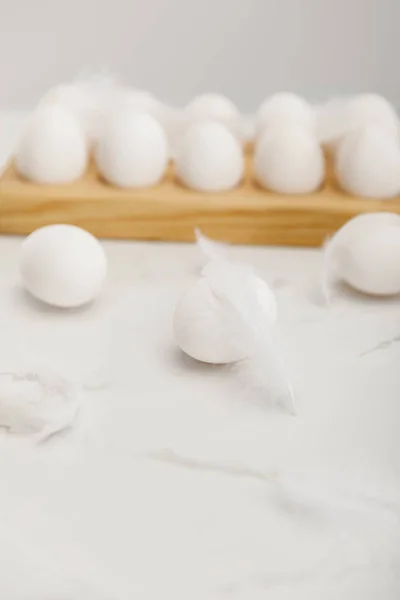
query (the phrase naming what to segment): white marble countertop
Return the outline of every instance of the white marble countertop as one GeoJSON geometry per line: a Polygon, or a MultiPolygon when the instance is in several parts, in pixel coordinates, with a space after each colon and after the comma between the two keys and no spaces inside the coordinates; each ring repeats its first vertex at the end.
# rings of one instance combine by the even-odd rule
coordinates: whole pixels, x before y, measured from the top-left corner
{"type": "MultiPolygon", "coordinates": [[[[0,237],[0,361],[25,359],[51,367],[86,386],[84,401],[90,406],[91,422],[88,431],[64,436],[37,448],[9,436],[0,437],[0,597],[5,600],[293,600],[393,600],[400,597],[400,369],[400,301],[365,300],[354,294],[340,298],[330,311],[321,304],[317,287],[322,255],[314,250],[232,247],[231,255],[252,263],[276,288],[282,325],[298,396],[298,417],[291,417],[254,400],[231,369],[196,364],[176,350],[170,329],[173,310],[180,293],[197,275],[202,262],[198,249],[189,245],[104,242],[109,261],[109,282],[101,298],[93,305],[77,311],[58,311],[35,303],[19,287],[17,267],[19,239],[0,237]],[[331,509],[322,504],[298,504],[280,499],[267,475],[275,472],[304,477],[322,490],[339,490],[358,500],[331,509]],[[7,545],[7,531],[12,525],[21,533],[20,546],[7,545]],[[361,495],[377,499],[372,503],[359,501],[361,495]]],[[[7,156],[21,119],[0,118],[1,158],[7,156]]]]}

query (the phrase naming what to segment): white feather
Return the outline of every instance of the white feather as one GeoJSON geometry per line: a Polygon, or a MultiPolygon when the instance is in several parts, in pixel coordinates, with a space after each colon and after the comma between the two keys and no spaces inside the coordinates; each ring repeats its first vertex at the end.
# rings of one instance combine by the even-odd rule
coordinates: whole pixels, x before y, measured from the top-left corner
{"type": "Polygon", "coordinates": [[[227,253],[228,244],[211,240],[201,233],[201,232],[197,227],[195,230],[195,235],[197,244],[206,259],[211,260],[219,260],[223,258],[228,258],[227,253]]]}
{"type": "Polygon", "coordinates": [[[34,368],[29,370],[19,369],[8,371],[0,372],[0,426],[11,433],[34,436],[35,441],[39,442],[70,427],[77,419],[81,401],[81,394],[78,386],[46,369],[34,368]]]}
{"type": "Polygon", "coordinates": [[[261,301],[254,283],[256,278],[253,269],[245,264],[232,262],[219,251],[217,245],[203,236],[197,230],[196,234],[199,246],[210,260],[201,273],[206,278],[213,293],[221,305],[221,313],[230,325],[225,329],[231,332],[231,343],[244,351],[247,359],[238,364],[238,368],[254,391],[260,391],[264,394],[274,403],[281,405],[291,413],[295,412],[294,392],[286,371],[286,367],[282,357],[274,315],[268,312],[261,301]]]}
{"type": "Polygon", "coordinates": [[[385,129],[388,134],[397,139],[399,135],[400,128],[398,115],[391,104],[384,98],[375,94],[363,94],[353,96],[336,98],[331,100],[317,109],[318,136],[321,143],[335,150],[337,145],[345,135],[357,129],[372,125],[385,129]]]}
{"type": "Polygon", "coordinates": [[[102,131],[106,117],[109,113],[124,88],[109,72],[101,72],[79,77],[74,81],[67,83],[61,84],[49,90],[40,101],[39,106],[50,105],[59,105],[71,111],[84,130],[90,142],[96,141],[102,131]]]}
{"type": "Polygon", "coordinates": [[[330,306],[333,298],[334,292],[337,289],[335,285],[337,278],[337,262],[335,262],[335,246],[333,238],[329,238],[326,242],[323,248],[322,284],[322,291],[323,299],[328,307],[330,306]]]}

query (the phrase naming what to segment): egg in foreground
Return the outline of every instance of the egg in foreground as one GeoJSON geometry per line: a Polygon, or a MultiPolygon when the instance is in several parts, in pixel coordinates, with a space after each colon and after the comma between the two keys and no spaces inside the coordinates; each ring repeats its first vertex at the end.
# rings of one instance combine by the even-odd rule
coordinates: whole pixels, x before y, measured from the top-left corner
{"type": "Polygon", "coordinates": [[[107,270],[107,259],[104,251],[97,239],[88,232],[78,227],[67,225],[59,224],[44,227],[37,230],[28,236],[22,244],[20,254],[19,267],[22,284],[28,292],[37,299],[47,304],[62,308],[72,308],[84,305],[95,299],[100,293],[106,278],[107,270]]]}

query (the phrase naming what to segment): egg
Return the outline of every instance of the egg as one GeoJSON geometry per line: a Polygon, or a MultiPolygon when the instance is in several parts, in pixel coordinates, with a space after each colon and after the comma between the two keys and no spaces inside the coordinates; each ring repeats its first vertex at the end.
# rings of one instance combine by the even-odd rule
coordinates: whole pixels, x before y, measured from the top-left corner
{"type": "Polygon", "coordinates": [[[353,98],[349,103],[348,108],[348,120],[353,123],[353,127],[358,127],[370,125],[375,125],[381,127],[396,138],[400,132],[400,124],[397,112],[390,103],[382,96],[375,94],[363,94],[353,98]]]}
{"type": "Polygon", "coordinates": [[[166,171],[169,158],[169,149],[166,135],[162,127],[156,119],[149,114],[128,110],[127,111],[114,114],[111,118],[95,149],[95,158],[98,169],[106,180],[116,186],[127,188],[144,188],[153,186],[160,182],[166,171]]]}
{"type": "Polygon", "coordinates": [[[66,308],[76,307],[89,303],[100,293],[106,277],[107,269],[107,260],[103,249],[97,239],[88,232],[80,228],[70,225],[58,224],[44,227],[37,230],[28,236],[23,242],[20,254],[19,267],[22,284],[34,297],[43,302],[57,307],[66,308]]]}
{"type": "Polygon", "coordinates": [[[228,248],[205,237],[200,231],[195,230],[198,246],[208,261],[201,273],[201,277],[187,289],[178,303],[174,314],[173,325],[175,340],[182,351],[196,360],[212,364],[224,364],[235,363],[234,373],[241,379],[248,393],[263,402],[282,407],[291,414],[295,414],[295,394],[287,368],[286,353],[281,344],[279,329],[277,322],[277,302],[272,289],[254,271],[250,265],[231,260],[228,255],[228,248]]]}
{"type": "Polygon", "coordinates": [[[256,117],[256,126],[258,135],[262,135],[265,130],[273,126],[280,125],[298,125],[304,127],[313,133],[316,125],[314,111],[310,104],[304,99],[296,94],[285,92],[281,92],[271,96],[264,101],[259,108],[256,117]]]}
{"type": "Polygon", "coordinates": [[[400,293],[400,215],[383,212],[360,215],[352,219],[343,226],[328,243],[325,250],[325,296],[329,298],[332,286],[339,281],[344,282],[357,291],[370,295],[381,296],[390,296],[400,293]]]}
{"type": "Polygon", "coordinates": [[[88,149],[86,139],[82,130],[72,114],[63,108],[55,105],[42,108],[33,114],[29,120],[20,140],[16,154],[16,168],[21,175],[30,180],[42,184],[65,184],[79,179],[84,173],[87,167],[88,159],[88,149]]]}
{"type": "Polygon", "coordinates": [[[239,138],[241,137],[241,131],[240,114],[234,103],[228,98],[223,95],[212,93],[206,93],[196,97],[184,108],[182,119],[182,125],[184,130],[189,127],[194,123],[201,121],[216,121],[226,126],[233,134],[239,138]]]}
{"type": "MultiPolygon", "coordinates": [[[[238,325],[229,318],[230,314],[224,312],[224,304],[215,294],[208,278],[202,277],[190,287],[185,292],[178,303],[174,314],[173,323],[174,337],[177,344],[184,353],[201,362],[216,364],[226,364],[236,362],[247,357],[248,348],[245,344],[241,345],[237,338],[238,325]]],[[[274,294],[268,284],[255,275],[251,275],[251,285],[265,315],[270,323],[274,323],[277,318],[277,306],[274,294]]]]}
{"type": "Polygon", "coordinates": [[[374,124],[361,129],[350,132],[339,143],[335,159],[335,169],[337,178],[342,188],[350,194],[371,198],[392,198],[400,193],[400,143],[385,129],[374,124]]]}
{"type": "Polygon", "coordinates": [[[375,126],[383,129],[393,138],[398,139],[400,132],[400,123],[398,115],[392,105],[383,97],[376,94],[364,94],[348,98],[338,98],[331,101],[321,108],[319,112],[318,125],[319,135],[321,142],[329,148],[335,150],[337,146],[346,135],[356,130],[371,126],[375,126]]]}
{"type": "Polygon", "coordinates": [[[215,192],[227,190],[234,188],[239,184],[243,177],[244,171],[244,157],[241,145],[232,133],[223,125],[215,121],[202,121],[192,125],[185,133],[179,145],[175,159],[176,170],[180,181],[190,188],[200,191],[209,192],[215,192]]]}
{"type": "Polygon", "coordinates": [[[161,108],[162,105],[152,93],[142,90],[122,89],[116,100],[116,105],[112,108],[115,110],[133,110],[139,112],[145,112],[151,114],[156,117],[161,108]]]}
{"type": "Polygon", "coordinates": [[[262,187],[282,194],[303,194],[312,192],[318,189],[323,182],[325,171],[325,161],[323,152],[315,136],[308,130],[298,125],[277,126],[265,131],[256,144],[254,159],[254,170],[256,179],[262,187]]]}

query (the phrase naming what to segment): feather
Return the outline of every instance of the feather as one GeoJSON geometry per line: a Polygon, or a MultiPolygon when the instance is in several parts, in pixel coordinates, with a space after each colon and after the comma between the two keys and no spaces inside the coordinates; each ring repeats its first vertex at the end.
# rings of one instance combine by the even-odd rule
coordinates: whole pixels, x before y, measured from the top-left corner
{"type": "Polygon", "coordinates": [[[19,369],[0,373],[0,427],[4,428],[10,433],[30,435],[38,442],[42,441],[57,433],[69,428],[78,417],[81,399],[79,388],[71,382],[46,369],[36,368],[28,370],[19,369]]]}
{"type": "Polygon", "coordinates": [[[342,98],[338,97],[331,100],[324,105],[318,107],[316,112],[317,116],[317,133],[320,142],[325,145],[334,147],[343,136],[349,129],[352,125],[348,121],[346,110],[348,108],[349,100],[348,98],[342,98]]]}
{"type": "Polygon", "coordinates": [[[100,135],[104,125],[105,120],[115,102],[124,89],[123,85],[117,81],[117,79],[108,72],[101,72],[79,77],[75,80],[71,82],[58,85],[47,92],[41,100],[39,104],[39,108],[50,104],[59,104],[72,113],[85,132],[90,142],[95,141],[100,135]]]}
{"type": "Polygon", "coordinates": [[[323,299],[328,307],[330,306],[333,298],[337,276],[336,270],[338,269],[335,260],[335,248],[334,239],[333,237],[327,240],[323,248],[322,284],[322,289],[323,299]]]}
{"type": "Polygon", "coordinates": [[[222,308],[221,313],[227,322],[226,330],[231,332],[231,342],[239,348],[244,349],[247,359],[238,364],[238,369],[255,392],[260,391],[276,404],[283,406],[291,414],[295,414],[295,400],[292,386],[287,374],[275,322],[275,300],[271,290],[272,306],[268,308],[261,300],[259,290],[259,279],[255,274],[251,266],[229,260],[220,250],[219,246],[206,238],[200,232],[196,231],[198,245],[210,260],[201,273],[207,280],[214,295],[220,303],[222,308]]]}
{"type": "Polygon", "coordinates": [[[209,260],[216,260],[227,259],[227,253],[228,245],[223,243],[211,240],[202,234],[200,230],[197,227],[195,230],[195,236],[197,244],[205,258],[209,260]]]}

